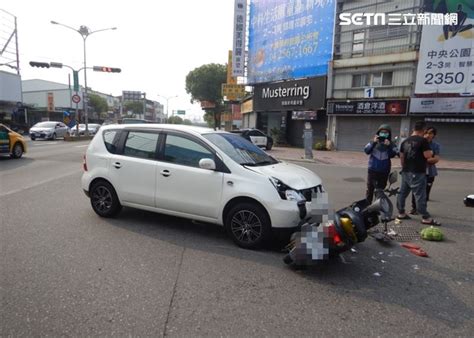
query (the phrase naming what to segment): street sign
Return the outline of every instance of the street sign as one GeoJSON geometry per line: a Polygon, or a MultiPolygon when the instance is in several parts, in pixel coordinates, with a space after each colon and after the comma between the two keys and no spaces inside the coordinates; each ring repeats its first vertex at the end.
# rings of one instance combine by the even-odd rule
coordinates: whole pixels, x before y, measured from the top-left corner
{"type": "Polygon", "coordinates": [[[364,98],[374,98],[374,88],[372,87],[370,88],[364,88],[364,98]]]}
{"type": "Polygon", "coordinates": [[[76,104],[80,102],[81,100],[80,96],[76,94],[75,93],[72,97],[72,102],[76,103],[76,104]]]}
{"type": "Polygon", "coordinates": [[[235,98],[234,97],[239,99],[244,97],[245,95],[245,85],[237,84],[231,84],[225,83],[227,84],[222,84],[222,95],[224,96],[231,97],[235,98]]]}
{"type": "Polygon", "coordinates": [[[184,110],[177,110],[177,115],[185,115],[186,113],[186,111],[184,110]]]}
{"type": "Polygon", "coordinates": [[[79,86],[78,71],[73,71],[73,90],[76,92],[80,91],[79,90],[79,86]]]}

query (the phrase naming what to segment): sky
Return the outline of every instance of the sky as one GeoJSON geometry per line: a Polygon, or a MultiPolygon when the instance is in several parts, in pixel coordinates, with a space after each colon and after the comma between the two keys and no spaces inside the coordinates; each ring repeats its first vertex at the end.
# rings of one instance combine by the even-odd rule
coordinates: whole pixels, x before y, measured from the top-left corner
{"type": "MultiPolygon", "coordinates": [[[[192,70],[204,64],[213,63],[226,64],[228,50],[232,49],[233,0],[136,0],[132,1],[88,0],[74,1],[36,0],[2,0],[0,7],[17,17],[21,76],[23,80],[32,79],[41,79],[63,83],[68,83],[68,69],[46,69],[29,67],[29,61],[60,62],[76,69],[83,67],[83,45],[81,36],[72,30],[49,23],[53,20],[77,29],[83,24],[93,30],[117,26],[117,30],[105,31],[90,35],[87,39],[87,66],[105,66],[121,68],[122,73],[105,73],[88,70],[87,75],[88,86],[95,90],[116,96],[121,95],[122,90],[141,91],[146,93],[147,98],[163,103],[166,111],[166,100],[157,95],[168,97],[179,96],[169,100],[169,113],[173,110],[187,110],[186,117],[192,119],[203,114],[199,104],[190,104],[190,97],[185,90],[185,77],[192,70]]],[[[83,85],[83,73],[80,73],[80,84],[83,85]]]]}

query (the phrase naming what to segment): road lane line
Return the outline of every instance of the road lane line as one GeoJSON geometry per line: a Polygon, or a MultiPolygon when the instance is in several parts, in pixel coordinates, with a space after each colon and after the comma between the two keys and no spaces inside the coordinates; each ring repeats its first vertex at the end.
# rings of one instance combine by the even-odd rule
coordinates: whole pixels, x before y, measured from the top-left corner
{"type": "Polygon", "coordinates": [[[86,144],[84,145],[80,145],[74,146],[77,148],[81,148],[86,147],[90,144],[86,144]]]}
{"type": "Polygon", "coordinates": [[[55,178],[49,178],[35,183],[28,186],[24,187],[14,190],[8,191],[4,193],[0,193],[0,198],[7,196],[27,190],[50,182],[70,176],[76,175],[82,171],[80,170],[76,170],[72,173],[69,173],[54,177],[55,178]]]}

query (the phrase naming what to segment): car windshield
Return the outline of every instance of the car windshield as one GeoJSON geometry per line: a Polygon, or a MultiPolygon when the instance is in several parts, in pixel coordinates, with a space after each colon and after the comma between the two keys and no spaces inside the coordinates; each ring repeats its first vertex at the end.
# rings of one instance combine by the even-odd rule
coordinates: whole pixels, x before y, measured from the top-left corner
{"type": "Polygon", "coordinates": [[[57,122],[39,122],[41,123],[37,123],[34,127],[48,128],[52,128],[56,126],[57,122]]]}
{"type": "Polygon", "coordinates": [[[267,165],[278,163],[278,161],[250,142],[237,134],[225,133],[209,133],[202,136],[215,145],[236,162],[242,165],[256,166],[267,165]]]}

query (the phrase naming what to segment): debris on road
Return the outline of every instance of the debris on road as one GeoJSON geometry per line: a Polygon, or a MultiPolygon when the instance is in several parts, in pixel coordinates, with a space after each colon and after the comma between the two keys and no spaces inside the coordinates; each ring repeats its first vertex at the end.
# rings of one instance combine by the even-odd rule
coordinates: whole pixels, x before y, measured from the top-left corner
{"type": "Polygon", "coordinates": [[[431,227],[427,227],[421,230],[421,237],[423,240],[434,241],[442,241],[444,237],[444,236],[440,229],[430,226],[431,227]]]}

